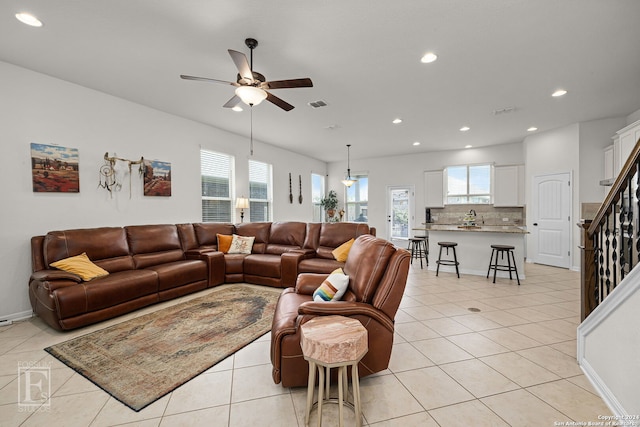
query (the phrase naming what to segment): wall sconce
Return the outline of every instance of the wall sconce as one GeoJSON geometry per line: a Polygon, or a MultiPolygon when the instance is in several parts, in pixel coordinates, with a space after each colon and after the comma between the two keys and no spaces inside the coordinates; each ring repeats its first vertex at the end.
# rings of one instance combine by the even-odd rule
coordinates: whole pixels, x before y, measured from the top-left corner
{"type": "Polygon", "coordinates": [[[242,197],[240,197],[236,199],[236,208],[241,210],[241,222],[243,222],[244,216],[244,209],[248,209],[249,207],[249,202],[248,198],[242,197]]]}

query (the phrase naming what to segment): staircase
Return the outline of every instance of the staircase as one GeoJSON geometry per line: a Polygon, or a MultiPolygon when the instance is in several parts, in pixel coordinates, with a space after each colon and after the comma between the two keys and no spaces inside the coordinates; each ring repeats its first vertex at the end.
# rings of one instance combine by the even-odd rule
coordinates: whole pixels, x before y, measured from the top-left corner
{"type": "MultiPolygon", "coordinates": [[[[581,316],[583,321],[578,328],[578,362],[588,378],[607,404],[616,415],[625,416],[640,414],[640,399],[637,386],[640,379],[640,268],[634,269],[640,260],[640,143],[639,139],[593,221],[582,224],[581,291],[581,316]]],[[[635,425],[640,426],[640,419],[635,419],[635,425]]]]}

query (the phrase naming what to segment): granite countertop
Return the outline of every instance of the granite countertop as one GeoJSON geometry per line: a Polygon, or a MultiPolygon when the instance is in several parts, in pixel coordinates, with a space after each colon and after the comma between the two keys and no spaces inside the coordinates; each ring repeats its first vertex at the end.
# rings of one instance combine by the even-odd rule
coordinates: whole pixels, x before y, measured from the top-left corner
{"type": "Polygon", "coordinates": [[[424,228],[420,228],[420,230],[445,231],[468,232],[486,232],[501,233],[524,234],[530,234],[524,227],[514,226],[516,225],[494,226],[489,225],[471,226],[454,225],[436,224],[429,224],[424,226],[424,228]]]}

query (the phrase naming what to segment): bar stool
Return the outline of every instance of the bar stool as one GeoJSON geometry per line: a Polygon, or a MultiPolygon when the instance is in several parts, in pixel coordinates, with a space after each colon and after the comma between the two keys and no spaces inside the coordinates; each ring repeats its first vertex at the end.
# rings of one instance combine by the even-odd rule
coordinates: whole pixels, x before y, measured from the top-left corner
{"type": "Polygon", "coordinates": [[[515,272],[518,285],[520,285],[520,283],[515,260],[514,251],[515,247],[510,245],[503,245],[495,244],[491,245],[492,251],[488,270],[486,278],[489,278],[489,274],[492,269],[494,270],[493,283],[495,283],[497,271],[508,271],[510,280],[512,280],[512,272],[515,272]],[[498,264],[498,256],[500,256],[503,261],[505,252],[507,256],[507,264],[498,264]]]}
{"type": "Polygon", "coordinates": [[[415,237],[409,239],[409,246],[408,248],[411,252],[411,265],[414,259],[420,259],[421,269],[423,268],[423,257],[425,260],[428,267],[428,246],[426,237],[415,237]]]}
{"type": "Polygon", "coordinates": [[[458,267],[459,263],[457,260],[456,249],[457,243],[453,242],[438,242],[439,247],[439,254],[437,262],[436,276],[438,276],[439,270],[440,265],[446,265],[455,266],[457,277],[460,278],[459,270],[458,267]],[[446,247],[446,254],[448,257],[450,247],[453,251],[453,259],[442,259],[442,249],[446,247]]]}

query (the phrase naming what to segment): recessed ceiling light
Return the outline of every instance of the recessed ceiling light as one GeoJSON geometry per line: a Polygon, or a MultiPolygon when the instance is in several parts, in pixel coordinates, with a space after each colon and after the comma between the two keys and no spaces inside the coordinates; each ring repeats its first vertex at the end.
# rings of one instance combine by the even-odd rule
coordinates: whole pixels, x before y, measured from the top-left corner
{"type": "Polygon", "coordinates": [[[470,129],[470,127],[466,126],[464,126],[459,129],[459,130],[463,132],[469,131],[470,129]]]}
{"type": "Polygon", "coordinates": [[[237,106],[232,107],[232,110],[236,112],[242,112],[243,110],[241,106],[239,105],[235,105],[237,106]]]}
{"type": "Polygon", "coordinates": [[[394,124],[398,124],[402,123],[403,120],[400,118],[396,118],[391,122],[394,124]]]}
{"type": "Polygon", "coordinates": [[[526,130],[529,132],[533,132],[539,129],[536,127],[530,127],[526,130]]]}
{"type": "Polygon", "coordinates": [[[31,14],[22,12],[23,13],[17,13],[15,16],[18,20],[27,25],[35,27],[42,27],[43,23],[37,18],[31,14]]]}
{"type": "Polygon", "coordinates": [[[419,146],[421,143],[417,141],[415,142],[413,142],[413,146],[419,146]]]}
{"type": "Polygon", "coordinates": [[[560,90],[556,90],[552,95],[554,97],[560,97],[566,94],[567,92],[567,91],[563,89],[558,89],[560,90]]]}
{"type": "Polygon", "coordinates": [[[434,53],[432,52],[428,52],[421,58],[421,62],[424,63],[431,63],[437,60],[438,56],[434,53]]]}
{"type": "Polygon", "coordinates": [[[464,149],[465,148],[468,149],[473,147],[471,146],[473,145],[465,145],[464,149]]]}

